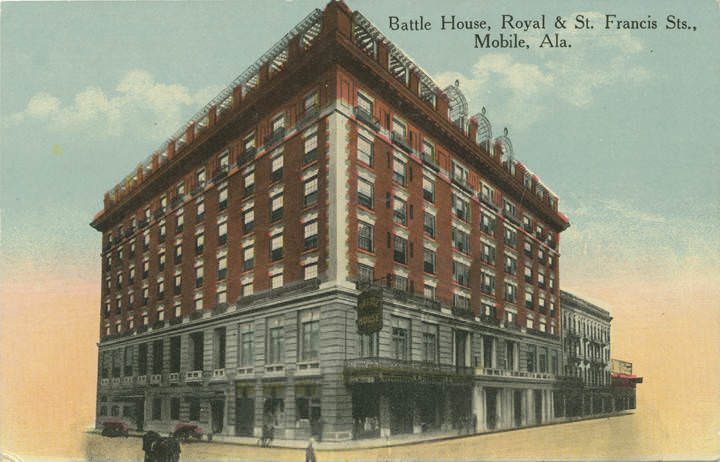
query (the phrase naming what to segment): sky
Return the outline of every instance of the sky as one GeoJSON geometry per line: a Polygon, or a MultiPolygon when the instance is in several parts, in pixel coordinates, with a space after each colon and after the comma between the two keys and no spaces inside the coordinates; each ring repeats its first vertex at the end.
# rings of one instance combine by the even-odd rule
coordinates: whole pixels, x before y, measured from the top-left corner
{"type": "MultiPolygon", "coordinates": [[[[686,5],[666,1],[604,2],[362,1],[349,1],[444,88],[458,79],[473,115],[485,107],[496,136],[507,126],[516,156],[559,196],[559,205],[572,224],[561,236],[560,287],[591,299],[612,312],[613,319],[613,356],[634,361],[639,374],[674,377],[672,366],[688,372],[720,354],[720,179],[720,50],[719,3],[699,0],[686,5]],[[515,32],[499,30],[503,13],[528,21],[545,15],[549,30],[517,32],[531,44],[530,49],[475,49],[474,31],[440,31],[440,16],[488,20],[493,36],[515,32]],[[590,18],[596,29],[559,31],[572,48],[537,48],[545,32],[553,36],[555,17],[574,18],[578,13],[590,18]],[[655,30],[605,30],[605,13],[626,19],[656,19],[655,30]],[[422,17],[433,22],[431,31],[390,31],[390,15],[406,20],[422,17]],[[695,30],[665,30],[666,16],[671,14],[687,21],[695,30]]],[[[7,420],[33,425],[27,415],[66,415],[79,429],[92,420],[100,285],[100,235],[88,225],[102,206],[103,196],[313,8],[326,5],[323,0],[261,2],[0,2],[0,365],[5,372],[0,379],[0,444],[20,441],[19,430],[8,437],[7,420]],[[47,317],[48,322],[38,323],[34,315],[47,317]]],[[[678,385],[720,393],[719,373],[713,371],[705,384],[646,381],[646,391],[661,394],[678,385]]]]}

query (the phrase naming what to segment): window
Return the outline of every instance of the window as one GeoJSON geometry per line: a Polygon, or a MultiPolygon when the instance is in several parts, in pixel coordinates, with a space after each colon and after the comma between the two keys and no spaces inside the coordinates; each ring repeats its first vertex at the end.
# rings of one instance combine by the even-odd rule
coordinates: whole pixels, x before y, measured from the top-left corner
{"type": "Polygon", "coordinates": [[[525,268],[524,278],[526,283],[532,283],[532,270],[531,266],[526,265],[525,268]]]}
{"type": "Polygon", "coordinates": [[[533,329],[534,327],[534,319],[530,314],[526,319],[526,328],[529,329],[533,329]]]}
{"type": "Polygon", "coordinates": [[[318,93],[315,91],[306,96],[304,100],[304,110],[306,114],[317,110],[319,103],[318,93]]]}
{"type": "Polygon", "coordinates": [[[515,247],[517,244],[517,232],[514,230],[506,227],[505,229],[504,227],[504,240],[505,244],[510,245],[508,246],[515,247]]]}
{"type": "Polygon", "coordinates": [[[200,417],[200,398],[190,398],[189,407],[189,421],[199,421],[200,417]]]}
{"type": "Polygon", "coordinates": [[[256,134],[252,133],[245,137],[243,144],[245,154],[246,153],[254,153],[256,145],[255,140],[255,135],[256,134]]]}
{"type": "Polygon", "coordinates": [[[396,196],[394,198],[393,210],[394,209],[393,216],[394,222],[402,225],[407,226],[407,203],[403,200],[396,196]]]}
{"type": "Polygon", "coordinates": [[[244,178],[244,195],[246,196],[251,195],[254,191],[255,183],[255,179],[254,170],[250,169],[245,172],[244,178]]]}
{"type": "Polygon", "coordinates": [[[469,202],[463,199],[454,193],[452,196],[452,210],[454,215],[458,218],[464,221],[470,221],[470,213],[469,202]]]}
{"type": "Polygon", "coordinates": [[[374,155],[374,150],[372,142],[364,137],[359,135],[357,145],[357,156],[359,161],[369,166],[373,167],[374,155]]]}
{"type": "Polygon", "coordinates": [[[541,267],[538,272],[538,286],[542,288],[546,287],[545,286],[545,276],[544,272],[541,267]]]}
{"type": "Polygon", "coordinates": [[[491,216],[484,212],[483,212],[481,216],[481,220],[480,225],[481,229],[483,232],[492,236],[494,235],[495,225],[495,219],[491,216]]]}
{"type": "Polygon", "coordinates": [[[217,227],[218,233],[218,246],[221,246],[227,243],[227,219],[225,216],[218,225],[217,227]]]}
{"type": "Polygon", "coordinates": [[[303,165],[307,165],[317,160],[318,158],[318,141],[317,128],[316,126],[305,132],[304,137],[304,148],[303,165]]]}
{"type": "Polygon", "coordinates": [[[243,271],[248,271],[254,267],[254,245],[250,244],[251,245],[246,245],[243,249],[243,271]]]}
{"type": "Polygon", "coordinates": [[[532,245],[530,241],[528,240],[527,239],[524,243],[524,251],[526,256],[532,258],[533,254],[532,249],[532,245]]]}
{"type": "Polygon", "coordinates": [[[539,368],[539,372],[545,373],[548,372],[547,369],[547,364],[548,350],[546,347],[543,347],[539,348],[539,358],[538,364],[539,368]]]}
{"type": "Polygon", "coordinates": [[[525,296],[525,307],[529,309],[534,309],[534,304],[533,293],[530,291],[526,291],[525,296]]]}
{"type": "Polygon", "coordinates": [[[470,246],[469,235],[463,231],[453,227],[452,230],[452,235],[453,247],[459,251],[463,253],[470,254],[470,246]]]}
{"type": "MultiPolygon", "coordinates": [[[[163,340],[157,340],[152,342],[152,374],[161,374],[163,367],[163,340]]],[[[178,368],[179,370],[179,363],[178,368]]]]}
{"type": "Polygon", "coordinates": [[[311,261],[306,263],[303,267],[304,273],[304,280],[308,280],[317,278],[318,274],[318,265],[317,261],[311,261]]]}
{"type": "Polygon", "coordinates": [[[437,333],[438,329],[437,325],[428,324],[424,324],[423,329],[424,329],[423,336],[423,361],[431,363],[437,363],[438,359],[438,354],[437,356],[438,348],[437,340],[438,336],[437,333]]]}
{"type": "Polygon", "coordinates": [[[427,177],[423,177],[423,198],[430,202],[435,202],[435,182],[427,177]]]}
{"type": "Polygon", "coordinates": [[[166,225],[164,221],[161,221],[158,227],[158,242],[161,243],[165,241],[166,237],[166,225]]]}
{"type": "Polygon", "coordinates": [[[486,202],[490,203],[494,203],[494,189],[485,184],[482,184],[481,193],[481,199],[486,202]]]}
{"type": "Polygon", "coordinates": [[[506,216],[515,217],[516,215],[516,205],[511,202],[507,200],[504,200],[504,206],[503,211],[505,212],[506,216]]]}
{"type": "Polygon", "coordinates": [[[128,295],[128,310],[132,310],[134,307],[134,292],[130,292],[128,295]]]}
{"type": "Polygon", "coordinates": [[[182,243],[178,243],[175,245],[174,254],[174,263],[177,264],[181,263],[182,259],[182,243]]]}
{"type": "Polygon", "coordinates": [[[223,210],[227,208],[228,198],[228,188],[227,186],[223,186],[218,192],[218,210],[223,210]]]}
{"type": "Polygon", "coordinates": [[[409,333],[410,323],[408,319],[403,318],[393,317],[392,320],[392,345],[394,358],[401,360],[409,360],[409,340],[410,336],[409,333]]]}
{"type": "Polygon", "coordinates": [[[466,185],[469,177],[469,170],[458,163],[454,161],[452,163],[452,179],[456,181],[462,185],[466,185]]]}
{"type": "Polygon", "coordinates": [[[428,212],[424,212],[424,234],[429,237],[435,238],[436,234],[436,217],[428,212]]]}
{"type": "Polygon", "coordinates": [[[205,187],[206,177],[205,169],[201,167],[196,174],[196,178],[198,187],[205,187]]]}
{"type": "Polygon", "coordinates": [[[404,140],[406,137],[406,128],[405,124],[396,118],[393,117],[393,125],[392,129],[393,133],[394,133],[399,136],[404,140]]]}
{"type": "Polygon", "coordinates": [[[504,285],[505,290],[504,295],[504,299],[509,302],[513,302],[513,303],[517,301],[517,286],[514,285],[507,282],[504,285]]]}
{"type": "Polygon", "coordinates": [[[470,286],[470,267],[460,262],[453,260],[453,280],[457,283],[464,286],[470,286]]]}
{"type": "Polygon", "coordinates": [[[537,347],[534,345],[528,345],[527,362],[527,372],[536,372],[536,357],[537,347]]]}
{"type": "Polygon", "coordinates": [[[360,281],[370,282],[374,281],[374,268],[363,264],[358,264],[358,277],[360,281]]]}
{"type": "Polygon", "coordinates": [[[427,141],[423,140],[423,160],[425,160],[434,163],[435,161],[435,149],[433,145],[427,141]]]}
{"type": "Polygon", "coordinates": [[[470,310],[470,298],[462,294],[458,293],[453,293],[453,307],[465,310],[470,310]]]}
{"type": "Polygon", "coordinates": [[[213,369],[224,369],[226,364],[226,328],[222,327],[218,328],[215,328],[213,332],[213,369]]]}
{"type": "Polygon", "coordinates": [[[282,218],[283,214],[283,206],[284,202],[283,197],[284,197],[282,192],[281,192],[271,197],[271,206],[270,221],[273,222],[278,220],[282,218]]]}
{"type": "Polygon", "coordinates": [[[202,254],[205,249],[205,234],[202,230],[196,234],[195,237],[195,254],[198,255],[202,254]]]}
{"type": "Polygon", "coordinates": [[[143,250],[146,251],[149,249],[150,241],[150,235],[149,231],[148,231],[144,233],[143,238],[143,250]]]}
{"type": "Polygon", "coordinates": [[[368,97],[359,92],[357,94],[357,99],[358,107],[372,117],[373,113],[373,101],[368,97]]]}
{"type": "Polygon", "coordinates": [[[282,131],[284,131],[284,125],[285,119],[284,114],[281,113],[272,119],[271,126],[271,131],[273,134],[278,133],[282,131]]]}
{"type": "Polygon", "coordinates": [[[402,186],[406,186],[407,166],[405,162],[395,157],[393,161],[393,175],[392,179],[394,181],[402,186]]]}
{"type": "Polygon", "coordinates": [[[225,255],[221,255],[217,257],[217,262],[218,272],[217,277],[219,281],[221,281],[227,277],[227,256],[225,255]]]}
{"type": "Polygon", "coordinates": [[[305,208],[311,205],[316,203],[318,199],[318,179],[317,175],[316,175],[304,181],[304,198],[303,202],[305,208]]]}
{"type": "MultiPolygon", "coordinates": [[[[149,258],[145,257],[143,261],[142,268],[142,274],[143,280],[147,278],[149,274],[149,258]]],[[[121,286],[122,283],[122,278],[120,274],[119,277],[119,281],[118,281],[121,286]]]]}
{"type": "Polygon", "coordinates": [[[196,291],[194,295],[194,310],[197,311],[202,311],[203,309],[203,300],[202,291],[196,291]]]}
{"type": "Polygon", "coordinates": [[[203,286],[204,278],[204,267],[202,262],[196,264],[195,269],[195,288],[199,288],[203,286]]]}
{"type": "Polygon", "coordinates": [[[252,323],[245,323],[240,326],[240,365],[245,367],[253,365],[255,361],[254,354],[254,332],[252,323]]]}
{"type": "Polygon", "coordinates": [[[278,149],[273,154],[271,160],[271,172],[270,181],[273,182],[277,181],[282,178],[283,174],[283,154],[282,149],[278,149]]]}
{"type": "Polygon", "coordinates": [[[532,228],[531,222],[531,218],[527,215],[523,215],[523,227],[525,231],[530,232],[531,232],[532,228]]]}
{"type": "Polygon", "coordinates": [[[363,206],[369,209],[373,209],[374,195],[374,184],[368,181],[363,178],[358,178],[358,203],[363,206]]]}
{"type": "Polygon", "coordinates": [[[158,300],[160,300],[164,299],[164,287],[165,287],[164,283],[164,279],[161,279],[157,281],[157,296],[158,300]]]}
{"type": "Polygon", "coordinates": [[[181,292],[181,274],[176,274],[174,277],[174,295],[179,295],[181,292]]]}
{"type": "Polygon", "coordinates": [[[136,249],[135,242],[133,239],[131,242],[130,240],[129,258],[134,258],[136,249]]]}
{"type": "Polygon", "coordinates": [[[513,275],[517,273],[517,259],[514,257],[510,255],[505,255],[504,262],[504,268],[506,273],[513,274],[513,275]]]}
{"type": "Polygon", "coordinates": [[[379,349],[379,336],[377,332],[370,334],[360,334],[360,358],[368,358],[377,357],[379,349]]]}
{"type": "Polygon", "coordinates": [[[374,251],[374,229],[373,225],[360,221],[358,223],[358,248],[372,252],[374,251]]]}
{"type": "Polygon", "coordinates": [[[482,246],[482,260],[489,265],[495,265],[496,259],[496,254],[494,246],[483,241],[482,246]]]}
{"type": "Polygon", "coordinates": [[[436,300],[436,289],[433,285],[424,284],[423,291],[423,297],[429,300],[436,300]]]}
{"type": "Polygon", "coordinates": [[[544,292],[540,292],[538,300],[538,307],[540,312],[544,314],[546,313],[546,297],[544,292]]]}
{"type": "Polygon", "coordinates": [[[408,280],[406,277],[398,275],[393,275],[392,280],[392,286],[393,288],[404,292],[408,291],[408,280]]]}
{"type": "Polygon", "coordinates": [[[176,214],[175,229],[176,234],[181,232],[183,231],[184,223],[184,219],[183,210],[182,208],[178,210],[176,214]]]}
{"type": "Polygon", "coordinates": [[[525,187],[530,188],[532,187],[532,181],[531,176],[530,174],[526,172],[523,176],[523,183],[525,187]]]}
{"type": "MultiPolygon", "coordinates": [[[[164,271],[166,262],[166,258],[165,251],[163,250],[162,249],[158,255],[158,269],[160,272],[164,271]]],[[[133,277],[134,275],[134,267],[133,269],[133,277]]]]}
{"type": "Polygon", "coordinates": [[[407,264],[407,240],[399,236],[394,236],[394,261],[403,264],[407,264]]]}
{"type": "Polygon", "coordinates": [[[300,327],[301,349],[300,355],[302,361],[308,361],[317,360],[319,357],[319,325],[320,313],[318,309],[313,310],[308,310],[300,312],[300,327]]]}
{"type": "Polygon", "coordinates": [[[152,403],[152,420],[161,420],[162,408],[162,399],[160,398],[153,398],[152,403]]]}
{"type": "Polygon", "coordinates": [[[495,295],[495,276],[484,271],[481,275],[481,290],[485,293],[491,295],[495,295]]]}
{"type": "Polygon", "coordinates": [[[180,418],[180,398],[174,397],[173,396],[170,400],[170,416],[171,420],[179,420],[180,418]]]}
{"type": "Polygon", "coordinates": [[[424,251],[424,272],[432,274],[436,274],[436,252],[433,250],[425,248],[424,251]]]}
{"type": "Polygon", "coordinates": [[[204,201],[201,197],[196,203],[196,222],[199,222],[203,220],[205,212],[204,201]]]}
{"type": "Polygon", "coordinates": [[[283,273],[282,272],[278,273],[277,273],[270,276],[270,284],[272,289],[276,289],[282,287],[283,285],[283,273]]]}
{"type": "Polygon", "coordinates": [[[281,231],[280,233],[276,234],[271,237],[271,247],[270,251],[271,261],[275,262],[283,258],[283,236],[281,231]]]}
{"type": "Polygon", "coordinates": [[[251,205],[243,210],[243,234],[251,233],[254,229],[254,209],[251,205]]]}
{"type": "Polygon", "coordinates": [[[318,244],[318,223],[317,219],[314,219],[304,224],[304,250],[308,250],[317,248],[318,244]]]}
{"type": "Polygon", "coordinates": [[[268,341],[266,364],[278,364],[284,362],[284,328],[282,324],[282,318],[278,317],[279,318],[273,318],[268,320],[268,328],[267,343],[268,341]]]}

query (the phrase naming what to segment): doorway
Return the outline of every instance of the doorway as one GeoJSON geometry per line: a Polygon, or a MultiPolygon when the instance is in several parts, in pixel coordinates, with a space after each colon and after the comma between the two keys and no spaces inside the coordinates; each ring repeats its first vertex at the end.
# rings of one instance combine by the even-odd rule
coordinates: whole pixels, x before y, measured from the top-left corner
{"type": "Polygon", "coordinates": [[[224,425],[224,419],[225,401],[222,399],[211,400],[211,426],[213,434],[219,434],[222,432],[224,425]]]}
{"type": "Polygon", "coordinates": [[[236,436],[253,436],[254,423],[255,405],[253,398],[243,397],[236,398],[236,436]]]}
{"type": "Polygon", "coordinates": [[[517,428],[522,425],[522,392],[519,390],[514,390],[513,393],[514,417],[514,424],[517,428]]]}
{"type": "Polygon", "coordinates": [[[496,428],[497,422],[497,389],[493,388],[486,388],[485,392],[486,400],[486,429],[492,430],[496,428]]]}

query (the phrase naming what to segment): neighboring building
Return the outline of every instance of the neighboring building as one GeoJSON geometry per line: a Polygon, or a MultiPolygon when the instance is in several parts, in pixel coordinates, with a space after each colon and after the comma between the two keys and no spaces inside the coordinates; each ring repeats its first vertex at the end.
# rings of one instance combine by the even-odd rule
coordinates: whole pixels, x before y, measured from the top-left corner
{"type": "Polygon", "coordinates": [[[313,433],[334,440],[475,426],[478,431],[547,422],[559,414],[557,378],[560,372],[559,235],[569,223],[558,210],[558,199],[515,159],[507,132],[494,139],[484,111],[469,118],[465,99],[457,86],[442,89],[359,13],[350,11],[343,2],[332,2],[308,16],[126,179],[106,195],[104,208],[91,223],[103,236],[97,423],[108,417],[124,417],[135,427],[167,431],[178,421],[194,421],[217,435],[258,435],[264,423],[275,424],[277,438],[304,438],[313,433]]]}
{"type": "Polygon", "coordinates": [[[610,391],[610,331],[612,318],[609,312],[593,304],[570,293],[560,290],[560,307],[562,315],[561,332],[563,351],[563,366],[564,384],[573,390],[565,395],[566,415],[570,417],[608,412],[612,410],[612,397],[610,391]]]}
{"type": "Polygon", "coordinates": [[[614,405],[614,410],[617,411],[627,410],[636,408],[636,385],[643,382],[643,378],[633,374],[632,363],[615,359],[611,359],[611,386],[614,405]]]}

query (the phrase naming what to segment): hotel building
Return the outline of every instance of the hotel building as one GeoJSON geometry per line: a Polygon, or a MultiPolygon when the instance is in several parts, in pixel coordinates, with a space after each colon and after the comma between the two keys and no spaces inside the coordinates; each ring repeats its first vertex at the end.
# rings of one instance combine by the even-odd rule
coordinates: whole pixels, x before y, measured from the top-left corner
{"type": "Polygon", "coordinates": [[[570,224],[558,209],[558,198],[515,158],[507,130],[495,138],[484,109],[472,117],[458,84],[443,89],[360,13],[336,1],[306,17],[118,185],[105,194],[104,207],[91,224],[102,233],[102,283],[96,424],[107,418],[124,418],[132,428],[168,431],[179,421],[197,422],[207,432],[224,436],[258,436],[265,422],[275,425],[275,438],[305,438],[312,433],[333,440],[470,428],[477,431],[537,424],[561,415],[558,380],[561,373],[559,235],[570,224]]]}

